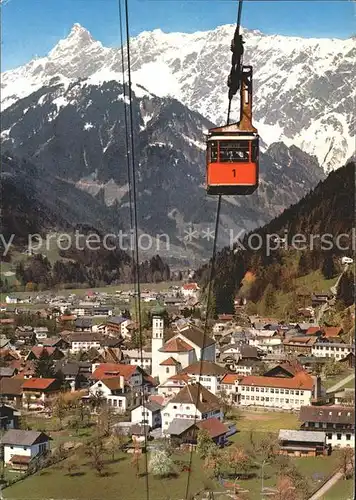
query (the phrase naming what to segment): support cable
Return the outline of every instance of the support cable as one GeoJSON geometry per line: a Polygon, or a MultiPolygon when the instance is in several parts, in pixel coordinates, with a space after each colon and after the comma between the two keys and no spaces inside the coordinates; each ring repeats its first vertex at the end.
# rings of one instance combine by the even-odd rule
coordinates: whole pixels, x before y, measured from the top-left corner
{"type": "MultiPolygon", "coordinates": [[[[118,0],[119,10],[120,43],[121,47],[121,58],[122,76],[123,92],[124,114],[125,135],[126,149],[127,171],[129,202],[130,226],[130,231],[133,236],[134,233],[133,211],[132,192],[131,172],[130,151],[130,140],[128,124],[128,117],[126,99],[127,95],[126,94],[125,67],[124,47],[123,32],[122,9],[121,0],[118,0]]],[[[131,271],[131,279],[135,279],[134,264],[135,260],[134,249],[131,245],[131,258],[132,262],[131,271]]],[[[137,297],[135,292],[134,301],[134,308],[136,319],[138,316],[137,297]]]]}
{"type": "MultiPolygon", "coordinates": [[[[125,0],[125,19],[126,35],[127,57],[128,81],[129,114],[130,118],[130,132],[131,134],[130,141],[132,166],[132,185],[133,215],[135,247],[135,279],[137,294],[137,312],[139,332],[139,346],[141,367],[143,367],[143,338],[142,329],[141,306],[141,296],[139,260],[138,233],[137,195],[136,180],[136,173],[135,150],[133,116],[132,93],[131,65],[130,50],[129,12],[128,9],[128,0],[125,0]]],[[[147,443],[147,427],[144,423],[145,469],[146,491],[146,500],[149,500],[148,462],[147,443]]],[[[144,376],[142,374],[141,399],[141,404],[146,411],[144,376]]]]}
{"type": "MultiPolygon", "coordinates": [[[[228,80],[229,96],[227,118],[227,125],[229,124],[232,98],[240,87],[241,81],[242,60],[243,52],[243,42],[240,33],[240,26],[243,0],[239,0],[238,7],[237,24],[231,46],[232,56],[232,66],[228,80]]],[[[214,238],[209,278],[207,294],[207,302],[204,327],[203,340],[203,349],[205,348],[207,332],[209,324],[209,320],[214,279],[215,279],[215,266],[219,224],[221,204],[222,195],[218,195],[218,199],[216,215],[214,238]]],[[[188,500],[191,474],[192,469],[193,447],[190,452],[189,469],[185,495],[185,500],[188,500]]],[[[202,373],[203,363],[203,355],[201,354],[200,358],[199,381],[195,406],[196,409],[200,399],[201,386],[200,381],[202,373]]],[[[194,421],[195,425],[197,421],[197,413],[195,410],[194,421]]]]}

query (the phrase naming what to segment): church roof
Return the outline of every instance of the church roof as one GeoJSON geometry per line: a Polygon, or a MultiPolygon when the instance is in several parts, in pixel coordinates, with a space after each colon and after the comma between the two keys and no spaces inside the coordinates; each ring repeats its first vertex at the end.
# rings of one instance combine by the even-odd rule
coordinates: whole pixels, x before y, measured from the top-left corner
{"type": "Polygon", "coordinates": [[[205,348],[211,345],[215,344],[215,341],[194,325],[190,325],[180,330],[179,335],[186,338],[189,341],[200,348],[205,348]]]}
{"type": "Polygon", "coordinates": [[[165,343],[165,345],[159,350],[162,352],[187,352],[192,350],[193,348],[183,340],[179,338],[174,338],[165,343]]]}
{"type": "Polygon", "coordinates": [[[160,363],[161,366],[175,366],[180,364],[179,362],[172,357],[170,357],[160,363]]]}

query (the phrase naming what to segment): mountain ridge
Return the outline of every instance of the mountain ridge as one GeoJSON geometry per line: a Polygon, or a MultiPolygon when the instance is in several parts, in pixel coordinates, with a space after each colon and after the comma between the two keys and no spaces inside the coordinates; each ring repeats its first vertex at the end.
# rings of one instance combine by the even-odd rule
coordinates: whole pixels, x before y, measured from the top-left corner
{"type": "MultiPolygon", "coordinates": [[[[99,202],[108,206],[116,206],[119,219],[128,230],[129,210],[124,114],[126,103],[122,85],[113,81],[95,85],[90,78],[75,82],[67,86],[53,79],[51,84],[16,102],[2,112],[2,125],[6,131],[2,138],[2,146],[19,158],[26,158],[52,178],[63,181],[90,194],[99,202]]],[[[190,227],[201,232],[214,223],[216,198],[207,196],[205,190],[205,145],[203,131],[213,125],[197,112],[190,110],[176,99],[142,94],[139,98],[133,91],[133,124],[137,177],[139,224],[140,230],[151,235],[166,233],[170,236],[172,256],[195,259],[209,251],[209,242],[202,238],[187,243],[186,232],[190,227]]],[[[254,195],[246,197],[227,197],[222,210],[223,227],[237,231],[241,229],[248,231],[265,223],[301,197],[325,176],[316,159],[298,149],[280,143],[271,146],[261,157],[260,168],[261,175],[260,188],[254,195]]],[[[229,242],[229,232],[222,233],[222,244],[229,242]]]]}
{"type": "MultiPolygon", "coordinates": [[[[264,142],[267,146],[280,140],[290,146],[294,144],[310,154],[316,154],[319,162],[327,170],[336,168],[344,163],[354,152],[354,135],[352,110],[354,106],[356,93],[351,84],[355,70],[352,60],[356,53],[352,39],[307,39],[277,35],[267,35],[257,31],[241,28],[246,41],[245,52],[245,62],[255,67],[254,82],[255,95],[254,99],[255,121],[264,142]]],[[[135,85],[141,83],[148,91],[160,97],[173,96],[191,109],[198,111],[213,123],[223,123],[227,107],[227,92],[226,81],[230,65],[230,42],[233,35],[234,25],[222,25],[213,30],[190,34],[182,33],[163,33],[161,29],[142,33],[131,39],[132,78],[135,85]]],[[[50,79],[57,75],[65,86],[75,79],[92,77],[94,81],[121,80],[120,49],[104,47],[100,42],[95,41],[86,29],[77,24],[72,29],[68,37],[60,41],[47,56],[32,61],[26,65],[2,74],[2,101],[3,109],[19,99],[49,83],[50,79]]],[[[233,116],[238,110],[236,102],[233,107],[233,116]]]]}

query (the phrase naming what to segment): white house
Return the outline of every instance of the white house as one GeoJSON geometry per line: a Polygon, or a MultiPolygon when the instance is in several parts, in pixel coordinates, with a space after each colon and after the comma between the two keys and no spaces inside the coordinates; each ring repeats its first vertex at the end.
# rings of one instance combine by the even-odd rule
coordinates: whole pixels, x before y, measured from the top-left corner
{"type": "Polygon", "coordinates": [[[106,334],[114,333],[118,333],[124,338],[128,338],[131,336],[128,327],[133,324],[133,320],[129,319],[119,316],[110,316],[107,321],[106,328],[106,334]]]}
{"type": "Polygon", "coordinates": [[[279,377],[253,376],[254,375],[247,376],[242,379],[238,386],[238,400],[241,405],[246,406],[257,406],[279,408],[287,410],[299,410],[301,406],[309,405],[313,396],[314,386],[314,380],[303,372],[291,378],[279,377]]]}
{"type": "Polygon", "coordinates": [[[171,397],[179,393],[181,389],[187,385],[191,378],[187,375],[182,373],[178,373],[178,374],[171,377],[164,382],[158,386],[158,395],[165,397],[171,397]]]}
{"type": "Polygon", "coordinates": [[[299,419],[302,423],[301,429],[313,431],[319,430],[326,433],[326,443],[331,445],[334,448],[338,448],[349,447],[354,448],[355,444],[355,409],[351,406],[306,406],[302,406],[300,410],[299,419]]]}
{"type": "Polygon", "coordinates": [[[326,357],[333,358],[337,360],[340,360],[344,358],[350,353],[352,352],[352,345],[338,342],[332,342],[318,341],[311,347],[311,354],[316,357],[321,357],[325,358],[326,357]]]}
{"type": "Polygon", "coordinates": [[[26,470],[31,461],[36,457],[49,451],[51,438],[43,432],[32,431],[16,429],[9,429],[2,438],[4,462],[6,467],[26,470]]]}
{"type": "Polygon", "coordinates": [[[101,347],[102,337],[98,334],[90,332],[75,332],[70,335],[68,339],[70,342],[70,351],[74,353],[81,351],[86,351],[92,348],[98,349],[101,347]]]}
{"type": "Polygon", "coordinates": [[[47,339],[49,332],[47,327],[35,327],[34,330],[35,335],[36,333],[36,337],[37,341],[41,341],[42,340],[47,339]]]}
{"type": "Polygon", "coordinates": [[[148,351],[142,350],[142,358],[141,355],[141,351],[137,349],[133,349],[129,350],[123,350],[122,352],[124,356],[127,360],[128,364],[138,366],[150,372],[152,364],[152,352],[148,351]]]}
{"type": "Polygon", "coordinates": [[[282,339],[278,337],[268,336],[261,336],[259,335],[252,338],[248,341],[250,345],[260,349],[265,352],[270,353],[279,353],[283,352],[283,346],[282,339]]]}
{"type": "Polygon", "coordinates": [[[219,399],[200,384],[188,384],[176,395],[171,399],[168,402],[161,412],[162,416],[162,427],[163,431],[166,431],[173,420],[177,418],[184,419],[189,419],[204,420],[213,417],[215,417],[222,421],[223,417],[223,414],[220,407],[219,399]]]}
{"type": "Polygon", "coordinates": [[[189,376],[191,383],[198,382],[208,390],[212,393],[216,395],[220,390],[220,383],[223,378],[226,374],[228,370],[213,362],[203,360],[202,362],[198,361],[187,367],[180,372],[189,376]]]}
{"type": "Polygon", "coordinates": [[[92,385],[89,389],[89,395],[104,399],[110,407],[119,412],[125,412],[128,408],[129,404],[127,400],[127,394],[125,394],[124,376],[118,376],[105,379],[99,380],[92,385]]]}
{"type": "Polygon", "coordinates": [[[18,298],[16,297],[6,296],[5,301],[8,304],[17,304],[18,302],[18,298]]]}
{"type": "Polygon", "coordinates": [[[141,424],[148,424],[151,430],[160,427],[161,427],[161,414],[162,406],[157,403],[152,401],[153,402],[148,402],[144,405],[140,405],[135,408],[131,410],[131,422],[141,424]]]}

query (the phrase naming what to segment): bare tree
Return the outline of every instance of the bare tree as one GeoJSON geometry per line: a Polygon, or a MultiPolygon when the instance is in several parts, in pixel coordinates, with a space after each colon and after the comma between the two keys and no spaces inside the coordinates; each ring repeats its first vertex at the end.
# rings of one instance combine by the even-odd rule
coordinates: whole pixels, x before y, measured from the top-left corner
{"type": "Polygon", "coordinates": [[[114,413],[113,409],[109,406],[105,404],[101,408],[98,418],[98,431],[105,436],[109,436],[111,433],[114,422],[114,413]]]}
{"type": "Polygon", "coordinates": [[[277,481],[276,489],[272,500],[299,500],[300,496],[295,485],[293,480],[287,476],[281,476],[277,481]]]}
{"type": "Polygon", "coordinates": [[[69,458],[66,464],[66,467],[68,475],[71,476],[77,471],[79,467],[78,468],[77,460],[73,457],[74,458],[69,458]]]}
{"type": "Polygon", "coordinates": [[[342,448],[340,451],[339,463],[344,479],[346,479],[352,475],[354,468],[354,451],[352,448],[346,447],[348,448],[342,448]]]}
{"type": "Polygon", "coordinates": [[[136,471],[136,477],[139,477],[140,473],[140,462],[141,450],[137,442],[135,444],[134,452],[132,458],[131,463],[136,471]]]}
{"type": "Polygon", "coordinates": [[[99,475],[102,475],[104,469],[104,465],[103,456],[104,450],[102,437],[98,436],[86,445],[86,453],[90,458],[92,467],[97,471],[99,475]]]}

